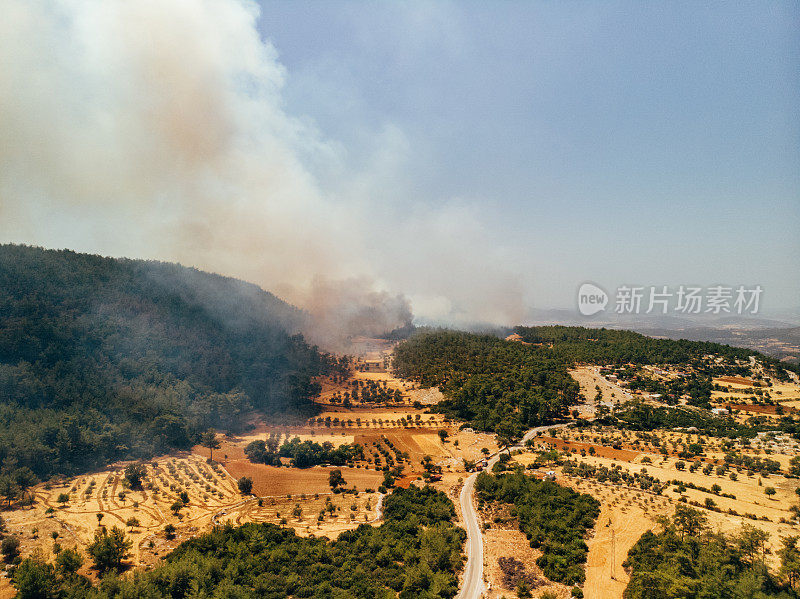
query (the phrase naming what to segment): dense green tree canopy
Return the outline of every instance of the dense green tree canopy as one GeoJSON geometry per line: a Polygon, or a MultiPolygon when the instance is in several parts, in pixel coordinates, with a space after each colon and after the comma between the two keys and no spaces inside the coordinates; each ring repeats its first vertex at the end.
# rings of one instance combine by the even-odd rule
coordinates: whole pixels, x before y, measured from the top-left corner
{"type": "Polygon", "coordinates": [[[468,421],[481,430],[495,430],[501,422],[509,422],[516,433],[564,414],[564,409],[578,398],[579,386],[569,375],[565,363],[529,346],[504,341],[492,336],[450,331],[421,333],[400,344],[395,351],[395,370],[401,376],[418,380],[423,386],[439,386],[448,399],[437,407],[454,417],[468,421]]]}
{"type": "Polygon", "coordinates": [[[555,326],[517,327],[513,331],[520,335],[524,342],[551,346],[554,352],[572,361],[600,364],[684,364],[708,354],[715,354],[728,358],[738,358],[746,360],[750,356],[759,354],[750,350],[713,343],[682,340],[658,339],[646,336],[632,331],[601,328],[591,328],[554,325],[555,326]]]}
{"type": "Polygon", "coordinates": [[[394,365],[398,375],[419,381],[422,386],[438,386],[448,399],[437,407],[451,416],[468,421],[478,429],[497,431],[501,425],[505,433],[516,433],[565,415],[565,409],[578,399],[579,387],[567,371],[578,363],[609,364],[661,364],[694,365],[701,373],[688,378],[684,392],[697,395],[697,406],[706,403],[711,387],[709,377],[726,374],[749,374],[749,366],[737,364],[737,360],[748,362],[749,356],[757,356],[775,378],[787,378],[785,367],[775,360],[752,351],[711,343],[650,338],[630,331],[558,326],[541,327],[516,327],[522,341],[506,341],[495,336],[444,330],[419,332],[396,347],[394,365]],[[724,358],[722,363],[711,366],[702,362],[703,357],[713,353],[724,358]]]}
{"type": "Polygon", "coordinates": [[[0,249],[0,463],[11,458],[42,476],[100,466],[116,459],[142,457],[172,448],[188,446],[202,429],[239,427],[244,413],[254,408],[270,415],[308,414],[312,408],[310,399],[318,390],[311,377],[339,367],[338,362],[292,334],[302,316],[299,311],[254,285],[173,264],[104,258],[98,256],[4,244],[0,249]]]}

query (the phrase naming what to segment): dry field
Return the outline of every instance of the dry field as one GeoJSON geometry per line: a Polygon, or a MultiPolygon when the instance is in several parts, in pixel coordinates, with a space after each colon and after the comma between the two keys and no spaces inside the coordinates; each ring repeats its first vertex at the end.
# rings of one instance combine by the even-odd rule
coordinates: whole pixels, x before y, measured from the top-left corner
{"type": "MultiPolygon", "coordinates": [[[[647,492],[595,481],[559,476],[560,482],[572,485],[604,502],[595,540],[603,535],[604,522],[621,518],[629,529],[634,531],[632,544],[641,532],[653,525],[653,514],[663,513],[663,509],[655,510],[649,509],[649,514],[641,514],[630,505],[627,512],[611,511],[604,496],[609,492],[633,494],[645,499],[648,506],[653,502],[662,507],[669,503],[667,510],[670,514],[683,495],[688,501],[705,505],[706,499],[711,499],[721,511],[698,508],[708,515],[710,524],[716,529],[731,532],[747,522],[770,533],[770,544],[774,556],[782,536],[800,533],[800,527],[789,523],[792,514],[789,508],[798,502],[796,494],[797,480],[774,474],[764,478],[756,472],[749,475],[747,469],[732,468],[724,474],[717,475],[715,470],[705,475],[700,468],[690,473],[688,466],[682,470],[675,468],[679,458],[672,455],[665,458],[645,443],[641,443],[632,461],[627,450],[615,450],[592,443],[596,455],[572,453],[571,458],[590,464],[607,467],[618,466],[634,474],[645,468],[647,473],[663,482],[678,480],[685,484],[711,489],[716,483],[721,488],[718,494],[687,488],[682,493],[673,485],[660,497],[647,492]],[[769,486],[776,490],[771,497],[764,492],[769,486]],[[731,471],[738,475],[735,481],[730,478],[731,471]],[[723,494],[735,495],[735,499],[721,496],[723,494]],[[739,516],[729,514],[728,510],[734,510],[739,516]],[[747,513],[758,518],[746,517],[747,513]]],[[[559,448],[571,451],[585,449],[587,444],[571,440],[585,440],[604,439],[605,443],[625,439],[625,447],[632,446],[633,435],[609,431],[589,432],[585,431],[569,431],[570,442],[565,444],[562,439],[558,439],[559,448]]],[[[784,469],[797,451],[794,443],[777,444],[762,440],[756,442],[749,455],[777,460],[784,469]]],[[[704,441],[707,450],[705,463],[722,463],[723,451],[712,451],[719,441],[675,432],[659,432],[658,436],[663,440],[668,440],[676,448],[700,440],[704,441]]],[[[524,453],[515,457],[515,461],[527,465],[534,461],[536,455],[524,453]]],[[[588,579],[592,581],[590,574],[594,558],[590,552],[588,579]]],[[[614,571],[618,579],[625,573],[614,571]]],[[[555,443],[549,442],[543,449],[551,447],[555,443]]]]}
{"type": "MultiPolygon", "coordinates": [[[[713,475],[705,475],[699,470],[693,473],[676,470],[674,458],[660,464],[660,456],[649,454],[655,464],[643,464],[605,457],[580,457],[584,462],[610,467],[618,464],[634,473],[646,467],[648,473],[663,481],[675,479],[707,488],[719,483],[723,493],[735,494],[735,500],[688,488],[681,494],[673,486],[661,496],[634,488],[567,476],[555,467],[558,482],[591,495],[601,502],[601,513],[587,542],[589,549],[584,590],[587,599],[620,599],[629,578],[621,566],[629,550],[646,530],[657,527],[657,516],[671,514],[682,496],[702,505],[708,497],[712,497],[723,513],[700,508],[707,516],[713,529],[731,533],[746,523],[768,532],[773,563],[781,537],[800,533],[800,527],[785,522],[791,517],[788,507],[798,501],[794,492],[797,482],[774,475],[759,482],[759,477],[743,475],[736,481],[713,475]],[[740,513],[769,518],[768,522],[724,513],[729,507],[740,513]],[[767,485],[776,488],[776,494],[771,499],[763,492],[767,485]]],[[[500,573],[492,570],[499,555],[508,555],[524,561],[532,570],[534,553],[528,546],[523,535],[514,530],[487,532],[489,578],[496,587],[500,573]]],[[[526,465],[532,463],[535,456],[524,453],[514,457],[514,461],[526,465]]]]}
{"type": "MultiPolygon", "coordinates": [[[[208,449],[199,446],[189,453],[158,458],[150,463],[143,491],[124,489],[122,465],[71,479],[58,486],[37,486],[35,506],[2,513],[11,531],[21,536],[23,556],[38,551],[52,558],[54,531],[61,547],[86,547],[98,526],[97,514],[102,514],[102,526],[122,525],[134,541],[133,567],[149,567],[179,543],[208,529],[214,523],[272,522],[292,527],[300,534],[333,537],[363,522],[373,522],[383,472],[371,460],[381,448],[402,455],[403,474],[396,483],[406,487],[422,478],[421,460],[428,455],[442,470],[442,480],[434,484],[453,498],[457,509],[465,459],[475,461],[498,450],[494,436],[465,429],[426,408],[442,398],[437,389],[423,389],[385,373],[355,373],[357,379],[382,381],[402,391],[406,399],[399,405],[356,404],[348,408],[330,403],[329,397],[348,388],[346,384],[323,381],[322,419],[295,426],[269,426],[255,419],[251,430],[239,436],[219,437],[222,446],[213,452],[215,467],[207,464],[208,449]],[[281,442],[297,437],[319,443],[362,444],[368,459],[342,471],[348,487],[357,487],[359,495],[331,495],[328,483],[330,467],[282,468],[250,463],[243,451],[248,443],[278,434],[281,442]],[[243,497],[236,488],[236,480],[243,475],[254,479],[253,497],[243,497]],[[169,509],[183,490],[190,496],[179,517],[169,509]],[[177,528],[176,539],[166,540],[163,529],[169,522],[177,528]],[[70,494],[66,506],[57,502],[60,493],[70,494]],[[448,432],[445,442],[439,437],[439,430],[448,432]],[[127,525],[132,517],[139,521],[136,526],[127,525]]],[[[796,502],[795,481],[774,475],[759,482],[759,476],[741,472],[736,482],[726,476],[676,470],[677,453],[691,443],[702,441],[707,462],[721,462],[724,452],[720,440],[679,431],[662,431],[655,434],[668,451],[665,459],[645,436],[608,429],[581,429],[535,438],[537,449],[557,448],[584,462],[638,472],[641,468],[662,481],[674,479],[706,487],[719,483],[723,493],[734,493],[736,500],[688,488],[682,495],[701,504],[710,496],[722,510],[732,509],[771,520],[753,520],[705,510],[713,526],[729,531],[747,522],[769,531],[773,550],[783,535],[800,533],[798,528],[780,521],[790,519],[789,506],[796,502]],[[777,489],[772,499],[763,493],[767,486],[777,489]]],[[[557,469],[559,482],[595,496],[601,503],[601,514],[590,536],[585,596],[589,599],[619,599],[628,580],[621,566],[629,549],[660,515],[671,513],[681,497],[672,486],[661,496],[612,484],[567,477],[557,469]]],[[[502,589],[497,558],[506,555],[522,560],[528,570],[542,575],[535,564],[536,554],[515,526],[492,523],[485,536],[485,559],[490,598],[515,596],[511,589],[502,589]]],[[[628,392],[599,375],[597,367],[582,367],[571,372],[589,401],[581,410],[584,417],[593,415],[596,385],[602,389],[605,403],[629,398],[628,392]]],[[[765,437],[752,442],[750,454],[780,461],[782,469],[800,449],[796,442],[765,437]]],[[[800,406],[800,385],[775,386],[773,398],[800,406]]],[[[534,590],[535,597],[547,589],[568,598],[569,588],[552,583],[534,590]]],[[[14,594],[6,579],[0,578],[0,599],[14,594]]],[[[513,459],[529,465],[537,456],[524,452],[513,459]]],[[[730,387],[743,384],[728,380],[730,387]]]]}
{"type": "Polygon", "coordinates": [[[728,376],[716,378],[715,381],[716,382],[727,384],[731,384],[739,386],[748,387],[753,387],[754,380],[742,377],[728,376]]]}
{"type": "Polygon", "coordinates": [[[788,407],[800,407],[800,385],[793,382],[780,382],[774,381],[771,387],[762,386],[756,387],[753,380],[737,377],[720,377],[713,379],[713,382],[727,388],[727,391],[712,391],[712,399],[716,402],[721,404],[726,402],[739,403],[744,399],[753,397],[756,389],[769,394],[772,400],[776,401],[788,407]]]}
{"type": "Polygon", "coordinates": [[[164,525],[172,523],[178,530],[177,542],[208,526],[216,514],[242,501],[234,480],[220,467],[214,468],[196,456],[184,454],[160,458],[148,463],[144,487],[141,491],[126,488],[122,465],[71,479],[55,485],[39,485],[35,488],[36,502],[32,508],[7,511],[2,514],[10,530],[21,534],[23,555],[37,548],[47,553],[52,551],[52,532],[58,532],[61,546],[84,546],[90,542],[98,525],[123,527],[134,542],[132,565],[143,565],[151,562],[168,547],[175,544],[167,542],[163,533],[164,525]],[[178,499],[181,492],[188,493],[189,501],[178,516],[172,513],[170,506],[178,499]],[[58,501],[63,493],[70,498],[65,504],[58,501]]]}
{"type": "Polygon", "coordinates": [[[589,417],[593,417],[595,412],[594,399],[597,393],[596,387],[599,387],[603,395],[603,402],[610,406],[622,402],[626,401],[632,398],[630,392],[610,381],[603,376],[599,374],[599,367],[595,366],[585,366],[570,371],[569,374],[579,383],[581,392],[588,402],[585,407],[580,409],[582,416],[589,417]]]}
{"type": "MultiPolygon", "coordinates": [[[[800,384],[793,382],[774,382],[770,390],[773,399],[782,403],[787,402],[796,402],[800,403],[800,384]]],[[[797,405],[792,407],[798,407],[797,405]]]]}
{"type": "Polygon", "coordinates": [[[586,599],[617,599],[621,597],[629,579],[622,565],[630,549],[638,540],[642,534],[653,527],[657,516],[673,512],[667,499],[653,497],[647,493],[606,486],[599,483],[577,479],[562,480],[560,484],[566,484],[581,492],[590,494],[601,502],[601,510],[593,534],[587,541],[589,552],[587,557],[586,578],[584,592],[586,599]]]}
{"type": "MultiPolygon", "coordinates": [[[[560,448],[572,450],[577,449],[583,444],[593,445],[599,453],[601,445],[611,450],[611,445],[615,444],[626,450],[641,452],[660,453],[660,448],[647,439],[657,438],[670,456],[677,456],[682,449],[693,443],[701,443],[705,450],[704,455],[705,461],[712,463],[720,462],[725,456],[722,439],[683,431],[657,431],[653,433],[639,433],[607,428],[599,429],[564,430],[557,438],[563,440],[565,436],[569,444],[559,443],[560,448]]],[[[754,455],[786,462],[800,451],[800,443],[783,435],[772,437],[766,435],[757,437],[750,442],[747,452],[754,455]]],[[[605,454],[609,457],[624,459],[621,455],[605,454]]],[[[736,446],[736,450],[740,451],[742,447],[736,446]]],[[[536,438],[542,440],[545,436],[536,438]]]]}
{"type": "MultiPolygon", "coordinates": [[[[707,497],[711,498],[722,512],[699,508],[708,516],[711,527],[726,532],[733,532],[747,522],[767,532],[771,535],[768,545],[774,553],[780,547],[780,537],[800,533],[800,527],[786,523],[781,523],[781,519],[787,520],[792,516],[789,507],[798,502],[795,493],[796,482],[777,475],[762,480],[757,474],[750,476],[741,474],[736,482],[725,476],[705,475],[699,470],[692,473],[675,469],[674,464],[676,460],[670,459],[664,463],[646,464],[627,464],[623,467],[635,473],[645,467],[650,475],[663,481],[676,480],[707,488],[719,484],[722,493],[732,494],[737,498],[733,499],[689,488],[680,494],[676,487],[671,487],[662,495],[674,506],[684,495],[688,500],[704,504],[707,497]],[[734,516],[724,512],[731,508],[740,514],[752,514],[759,518],[765,517],[770,520],[755,520],[741,516],[734,516]],[[771,498],[763,492],[767,486],[775,488],[776,494],[771,498]]],[[[609,467],[618,462],[605,458],[589,458],[583,461],[609,467]]],[[[664,502],[663,498],[656,498],[651,494],[638,491],[639,494],[654,497],[657,502],[664,502]]],[[[625,518],[633,518],[632,513],[625,518]]]]}
{"type": "Polygon", "coordinates": [[[545,436],[541,436],[534,439],[534,446],[538,449],[556,449],[562,452],[576,452],[580,454],[592,455],[592,451],[597,456],[628,462],[632,461],[639,456],[639,452],[632,449],[624,444],[621,449],[617,449],[604,445],[593,443],[578,442],[570,440],[565,441],[561,438],[545,436]]]}
{"type": "MultiPolygon", "coordinates": [[[[403,394],[407,396],[405,403],[409,404],[414,402],[413,391],[417,390],[417,385],[410,381],[398,378],[387,372],[364,372],[355,370],[352,374],[351,378],[347,381],[349,383],[354,380],[359,381],[374,381],[382,384],[386,383],[387,388],[394,390],[399,389],[403,394]]],[[[349,389],[349,386],[343,384],[332,380],[327,376],[318,380],[322,387],[322,391],[318,399],[319,404],[330,404],[330,398],[338,392],[342,392],[349,389]]]]}
{"type": "MultiPolygon", "coordinates": [[[[292,527],[300,534],[333,537],[362,523],[374,521],[378,495],[374,493],[335,495],[330,492],[327,470],[319,468],[304,470],[274,467],[275,475],[265,483],[258,479],[253,491],[262,497],[242,496],[237,489],[234,474],[216,464],[212,466],[197,454],[181,454],[159,458],[148,463],[144,486],[140,491],[126,488],[124,465],[66,480],[60,484],[38,485],[34,490],[37,502],[31,507],[3,511],[2,515],[10,533],[20,537],[23,557],[39,552],[47,558],[53,558],[55,542],[63,548],[78,548],[83,554],[99,526],[123,528],[133,543],[132,555],[127,562],[132,567],[148,567],[178,544],[209,529],[215,523],[271,522],[292,527]],[[182,492],[188,493],[189,503],[176,515],[170,509],[182,492]],[[164,528],[168,523],[176,527],[175,539],[167,539],[164,528]],[[69,495],[67,503],[58,501],[61,494],[69,495]],[[297,505],[301,511],[300,517],[294,515],[297,505]],[[324,511],[324,518],[319,520],[319,513],[324,511]],[[264,492],[257,488],[262,483],[264,492]]],[[[344,469],[345,478],[350,485],[378,481],[383,478],[376,473],[344,469]]],[[[0,597],[11,597],[15,592],[5,577],[0,583],[0,597]]],[[[81,572],[93,576],[88,557],[81,572]]]]}
{"type": "MultiPolygon", "coordinates": [[[[253,481],[253,493],[259,496],[275,496],[302,493],[308,494],[329,492],[328,476],[333,468],[319,466],[305,469],[269,466],[250,462],[244,452],[244,447],[255,438],[253,436],[221,438],[220,448],[214,451],[214,459],[220,462],[233,481],[245,476],[250,477],[253,481]]],[[[375,490],[381,483],[383,475],[375,470],[341,467],[342,472],[348,486],[354,486],[361,491],[371,488],[375,490]]],[[[332,436],[324,437],[306,436],[310,439],[320,443],[326,440],[334,440],[335,444],[352,443],[353,436],[332,436]]],[[[209,449],[198,446],[193,449],[194,453],[203,458],[209,458],[209,449]]],[[[290,434],[289,439],[299,435],[290,434]]]]}
{"type": "MultiPolygon", "coordinates": [[[[498,449],[493,435],[466,430],[460,431],[455,425],[443,425],[430,428],[422,427],[403,427],[376,429],[368,427],[354,427],[340,433],[317,434],[317,429],[299,428],[289,430],[285,440],[297,437],[318,442],[330,441],[336,445],[347,443],[357,443],[366,449],[368,454],[375,451],[375,446],[381,446],[385,449],[391,448],[408,456],[405,466],[403,487],[423,474],[421,463],[425,456],[430,456],[435,464],[441,467],[444,472],[464,472],[464,459],[475,461],[484,456],[483,448],[494,454],[498,449]],[[445,443],[439,438],[439,430],[447,430],[448,436],[445,443]]],[[[251,463],[245,456],[244,447],[254,439],[264,439],[265,435],[247,435],[241,437],[221,438],[221,448],[214,450],[214,459],[219,461],[234,478],[249,476],[254,480],[254,492],[261,495],[278,495],[297,491],[298,485],[307,493],[327,491],[330,467],[317,467],[300,470],[293,468],[281,468],[251,463]]],[[[382,470],[367,462],[359,461],[354,468],[341,467],[342,472],[349,486],[355,485],[359,490],[379,487],[383,478],[382,470]]],[[[205,458],[209,456],[208,448],[196,447],[194,451],[205,458]]],[[[408,411],[403,408],[401,413],[385,412],[390,416],[399,415],[408,411]]]]}
{"type": "MultiPolygon", "coordinates": [[[[646,530],[657,527],[657,516],[672,514],[677,503],[683,499],[703,506],[709,497],[720,511],[697,507],[707,515],[712,529],[733,533],[744,524],[751,524],[769,533],[769,547],[773,566],[777,565],[776,551],[783,536],[800,534],[800,526],[790,523],[792,514],[789,508],[797,503],[797,480],[774,474],[762,478],[757,472],[749,476],[747,469],[732,468],[724,475],[703,474],[702,467],[691,473],[687,466],[683,471],[676,469],[677,453],[692,443],[701,442],[704,448],[703,464],[722,464],[725,453],[723,440],[680,431],[659,431],[642,435],[607,428],[567,429],[553,437],[540,436],[535,439],[536,450],[557,449],[580,461],[609,468],[616,466],[634,473],[644,470],[663,482],[675,480],[709,489],[716,484],[722,489],[716,494],[688,488],[679,493],[677,487],[671,485],[661,496],[636,488],[567,476],[557,468],[545,465],[544,470],[555,469],[559,482],[592,495],[601,502],[601,515],[587,541],[589,548],[584,592],[587,599],[620,599],[629,578],[621,566],[630,548],[646,530]],[[667,446],[668,456],[662,456],[659,448],[651,439],[667,446]],[[770,496],[765,493],[766,487],[774,487],[775,494],[770,496]],[[731,480],[729,472],[737,472],[737,480],[731,480]],[[719,496],[732,493],[736,499],[719,496]],[[738,516],[727,513],[728,509],[737,511],[738,516]]],[[[761,435],[745,448],[736,445],[735,450],[752,456],[778,461],[785,470],[791,458],[800,453],[800,444],[783,436],[761,435]]],[[[534,556],[522,537],[514,529],[487,532],[487,551],[505,553],[530,564],[534,556]]],[[[499,572],[495,572],[497,556],[493,554],[487,561],[489,580],[497,584],[499,572]]],[[[536,454],[520,453],[513,460],[527,466],[535,460],[536,454]]],[[[513,596],[508,588],[491,596],[513,596]]],[[[568,596],[565,588],[560,595],[568,596]]]]}
{"type": "MultiPolygon", "coordinates": [[[[443,396],[437,388],[421,388],[414,382],[399,378],[388,372],[368,372],[354,371],[350,380],[367,381],[374,381],[382,384],[386,383],[388,389],[399,389],[404,395],[403,405],[411,405],[417,401],[424,405],[433,405],[442,400],[443,396]]],[[[346,386],[326,378],[321,380],[322,390],[319,403],[330,405],[330,398],[338,392],[348,390],[346,386]]]]}

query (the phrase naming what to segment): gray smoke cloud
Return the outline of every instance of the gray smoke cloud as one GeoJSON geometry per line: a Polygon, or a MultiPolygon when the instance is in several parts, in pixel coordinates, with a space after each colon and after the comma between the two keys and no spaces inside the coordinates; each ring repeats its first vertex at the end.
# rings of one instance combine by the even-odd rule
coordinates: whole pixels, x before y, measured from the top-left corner
{"type": "Polygon", "coordinates": [[[403,156],[412,151],[401,131],[389,124],[379,134],[374,163],[355,169],[348,163],[347,149],[325,137],[308,120],[290,114],[281,93],[287,74],[272,46],[258,35],[258,6],[240,0],[4,0],[0,24],[0,233],[6,240],[109,254],[172,260],[256,283],[317,315],[314,335],[320,339],[382,332],[413,319],[411,311],[436,322],[476,321],[510,323],[523,318],[523,291],[501,247],[491,241],[477,205],[450,199],[435,207],[414,204],[411,200],[376,200],[402,176],[403,156]]]}
{"type": "Polygon", "coordinates": [[[302,303],[312,316],[311,321],[305,331],[306,337],[313,343],[338,351],[349,351],[352,336],[376,337],[412,323],[414,317],[409,299],[401,294],[394,295],[388,292],[371,290],[372,281],[364,278],[354,278],[338,281],[334,281],[318,278],[313,283],[302,303]]]}

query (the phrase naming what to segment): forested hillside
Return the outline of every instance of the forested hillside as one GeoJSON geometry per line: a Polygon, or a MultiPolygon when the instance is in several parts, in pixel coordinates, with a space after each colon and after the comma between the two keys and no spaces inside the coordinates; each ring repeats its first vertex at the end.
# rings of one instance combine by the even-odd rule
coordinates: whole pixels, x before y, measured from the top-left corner
{"type": "MultiPolygon", "coordinates": [[[[789,366],[775,359],[751,350],[710,342],[651,338],[631,331],[601,328],[597,329],[556,325],[555,326],[517,327],[513,330],[527,343],[549,346],[554,354],[568,361],[601,364],[686,364],[710,354],[720,356],[731,362],[737,359],[746,361],[752,356],[758,357],[761,362],[773,368],[778,378],[785,379],[784,369],[789,366]]],[[[748,374],[745,369],[730,374],[748,374]]]]}
{"type": "Polygon", "coordinates": [[[480,430],[491,430],[512,438],[527,428],[545,423],[565,414],[565,409],[577,400],[579,388],[567,371],[577,363],[610,364],[696,364],[705,380],[725,374],[750,375],[749,356],[756,356],[778,380],[788,378],[783,366],[775,360],[749,350],[710,343],[649,338],[633,332],[579,327],[550,326],[546,327],[519,327],[515,329],[525,343],[504,340],[494,336],[444,330],[418,332],[395,349],[394,370],[401,376],[419,381],[422,386],[438,386],[447,398],[437,408],[454,417],[467,421],[480,430]],[[707,354],[715,354],[725,358],[720,364],[700,365],[699,361],[707,354]],[[746,365],[736,365],[736,359],[744,360],[746,365]]]}
{"type": "Polygon", "coordinates": [[[424,386],[438,386],[448,399],[437,406],[451,416],[468,421],[481,430],[496,430],[503,424],[499,431],[513,436],[525,429],[563,414],[564,408],[574,402],[579,392],[579,385],[568,375],[566,363],[545,351],[532,348],[523,344],[503,341],[493,336],[450,331],[419,333],[398,346],[395,352],[394,368],[398,375],[417,380],[424,386]]]}
{"type": "Polygon", "coordinates": [[[41,477],[95,467],[120,458],[139,458],[176,447],[187,447],[199,431],[210,427],[237,428],[243,413],[253,408],[271,416],[309,412],[316,387],[311,377],[337,368],[337,362],[292,333],[301,315],[299,311],[254,285],[173,264],[106,258],[67,251],[55,251],[5,244],[0,247],[0,460],[6,468],[28,466],[41,477]]]}
{"type": "Polygon", "coordinates": [[[454,525],[455,511],[452,503],[445,494],[432,488],[395,489],[384,501],[384,522],[379,528],[364,524],[355,530],[343,533],[333,542],[325,538],[299,537],[290,529],[268,524],[246,524],[240,527],[225,526],[182,544],[152,571],[138,573],[135,577],[118,578],[109,576],[93,589],[83,577],[66,575],[37,558],[24,560],[14,580],[22,597],[34,597],[31,591],[43,589],[55,596],[80,598],[145,597],[155,599],[205,598],[278,599],[293,597],[372,599],[451,599],[458,590],[458,573],[461,569],[465,532],[454,525]]]}

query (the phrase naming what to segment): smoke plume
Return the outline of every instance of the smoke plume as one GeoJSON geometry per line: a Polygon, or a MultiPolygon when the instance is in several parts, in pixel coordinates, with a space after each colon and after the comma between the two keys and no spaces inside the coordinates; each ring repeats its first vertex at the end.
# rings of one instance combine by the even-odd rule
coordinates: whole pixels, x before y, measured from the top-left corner
{"type": "Polygon", "coordinates": [[[306,331],[306,336],[311,342],[336,350],[346,351],[351,337],[356,335],[376,337],[412,323],[413,317],[409,300],[401,294],[393,295],[385,291],[370,291],[372,281],[356,278],[336,282],[317,278],[313,283],[310,291],[303,304],[312,316],[312,320],[306,331]]]}
{"type": "Polygon", "coordinates": [[[402,178],[403,156],[411,152],[401,131],[389,124],[377,133],[374,164],[352,166],[347,149],[322,135],[310,120],[290,114],[281,92],[288,74],[272,45],[258,34],[258,6],[242,0],[5,0],[0,25],[0,233],[6,240],[115,255],[171,260],[255,282],[316,314],[315,337],[381,333],[412,320],[411,307],[428,320],[512,322],[520,318],[523,304],[518,278],[502,266],[508,262],[488,237],[477,206],[447,197],[436,207],[383,193],[402,178]]]}

